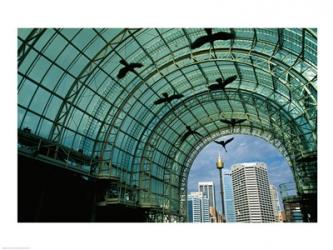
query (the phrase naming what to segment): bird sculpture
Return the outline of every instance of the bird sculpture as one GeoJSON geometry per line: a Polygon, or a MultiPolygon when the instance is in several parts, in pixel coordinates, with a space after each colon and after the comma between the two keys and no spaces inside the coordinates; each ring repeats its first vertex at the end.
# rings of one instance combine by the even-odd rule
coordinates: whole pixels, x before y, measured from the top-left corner
{"type": "Polygon", "coordinates": [[[220,121],[227,124],[232,126],[233,129],[235,126],[235,125],[240,124],[246,121],[248,119],[236,119],[232,118],[231,120],[221,119],[220,121]]]}
{"type": "Polygon", "coordinates": [[[229,77],[223,81],[222,78],[220,78],[216,79],[217,84],[213,84],[209,86],[208,85],[208,89],[211,91],[216,90],[224,90],[227,85],[231,83],[237,79],[237,76],[235,75],[230,77],[229,77]]]}
{"type": "Polygon", "coordinates": [[[193,130],[192,130],[190,126],[186,126],[187,132],[185,133],[181,139],[181,142],[183,142],[191,135],[195,136],[196,135],[200,137],[201,137],[203,136],[199,133],[193,130]]]}
{"type": "Polygon", "coordinates": [[[143,64],[139,63],[128,63],[124,60],[122,60],[124,59],[120,60],[120,63],[125,66],[121,69],[119,71],[118,76],[117,74],[118,79],[121,79],[125,77],[128,72],[131,72],[136,73],[135,70],[135,68],[139,68],[143,67],[143,64]]]}
{"type": "Polygon", "coordinates": [[[225,141],[216,141],[214,140],[215,143],[222,145],[222,146],[225,150],[227,153],[226,146],[227,144],[231,142],[234,138],[234,137],[231,138],[225,141]]]}
{"type": "Polygon", "coordinates": [[[210,43],[213,49],[214,49],[214,42],[220,40],[228,40],[236,38],[234,37],[236,36],[232,33],[222,32],[212,33],[212,28],[206,28],[205,30],[207,34],[196,39],[191,45],[191,49],[195,49],[200,47],[206,43],[210,43]]]}
{"type": "Polygon", "coordinates": [[[171,95],[169,97],[168,93],[162,93],[162,95],[163,97],[159,99],[154,102],[155,105],[161,104],[165,102],[169,103],[173,100],[182,98],[183,97],[185,96],[181,94],[177,94],[171,95]]]}

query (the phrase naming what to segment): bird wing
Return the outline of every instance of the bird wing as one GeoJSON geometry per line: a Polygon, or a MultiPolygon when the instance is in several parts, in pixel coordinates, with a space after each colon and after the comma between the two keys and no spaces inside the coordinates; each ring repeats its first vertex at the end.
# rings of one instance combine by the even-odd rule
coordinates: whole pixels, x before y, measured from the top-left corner
{"type": "Polygon", "coordinates": [[[224,84],[223,83],[223,82],[222,78],[218,78],[217,80],[216,78],[216,82],[220,85],[224,84]]]}
{"type": "Polygon", "coordinates": [[[213,41],[218,40],[230,40],[235,38],[235,35],[231,33],[223,32],[218,32],[214,34],[213,33],[212,38],[215,40],[213,41]]]}
{"type": "Polygon", "coordinates": [[[124,77],[126,77],[124,76],[128,73],[128,69],[129,68],[125,67],[121,69],[120,68],[118,75],[116,76],[120,79],[124,77]]]}
{"type": "Polygon", "coordinates": [[[216,90],[221,90],[222,89],[220,85],[218,84],[213,84],[209,86],[208,85],[208,89],[211,91],[216,90]]]}
{"type": "Polygon", "coordinates": [[[235,75],[230,77],[229,77],[226,79],[225,80],[223,83],[224,87],[225,86],[231,83],[237,79],[237,76],[235,75]]]}
{"type": "Polygon", "coordinates": [[[161,98],[157,100],[153,103],[156,105],[164,103],[166,100],[166,98],[161,98]]]}
{"type": "Polygon", "coordinates": [[[220,119],[221,122],[231,125],[233,123],[231,121],[224,119],[220,119]]]}
{"type": "Polygon", "coordinates": [[[171,101],[175,99],[179,99],[185,96],[181,94],[173,94],[175,95],[171,95],[169,98],[169,101],[171,101]]]}
{"type": "Polygon", "coordinates": [[[206,31],[207,35],[212,35],[212,28],[205,28],[204,30],[206,31]]]}
{"type": "Polygon", "coordinates": [[[214,140],[215,143],[222,145],[222,142],[216,141],[214,140]]]}
{"type": "Polygon", "coordinates": [[[198,132],[194,131],[193,132],[193,136],[195,134],[201,137],[203,136],[198,132]]]}
{"type": "Polygon", "coordinates": [[[234,138],[234,137],[231,138],[225,141],[225,145],[231,142],[234,138]]]}
{"type": "Polygon", "coordinates": [[[181,140],[181,142],[184,142],[189,135],[191,135],[192,132],[191,131],[187,131],[183,136],[181,140]]]}
{"type": "Polygon", "coordinates": [[[206,43],[210,41],[209,40],[208,36],[204,36],[197,38],[191,45],[191,49],[195,49],[200,47],[206,43]]]}
{"type": "Polygon", "coordinates": [[[248,119],[238,119],[240,120],[237,120],[236,119],[235,124],[239,124],[244,122],[248,119]]]}
{"type": "Polygon", "coordinates": [[[131,63],[130,65],[135,68],[139,68],[143,67],[143,64],[139,63],[131,63]]]}

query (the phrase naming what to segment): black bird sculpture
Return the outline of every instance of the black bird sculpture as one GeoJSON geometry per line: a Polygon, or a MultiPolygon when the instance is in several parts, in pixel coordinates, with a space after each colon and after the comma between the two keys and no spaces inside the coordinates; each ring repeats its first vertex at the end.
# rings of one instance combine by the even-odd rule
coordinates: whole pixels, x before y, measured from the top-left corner
{"type": "Polygon", "coordinates": [[[117,76],[119,80],[120,79],[121,79],[126,76],[127,73],[130,72],[136,73],[135,70],[135,68],[138,68],[143,67],[143,64],[139,63],[128,63],[124,60],[122,60],[124,59],[120,60],[120,63],[125,66],[121,69],[120,70],[117,76]]]}
{"type": "Polygon", "coordinates": [[[234,138],[234,137],[231,138],[225,141],[216,141],[214,140],[215,143],[222,145],[222,146],[225,150],[227,153],[226,146],[227,144],[231,142],[234,138]]]}
{"type": "Polygon", "coordinates": [[[231,83],[237,79],[237,75],[236,75],[229,77],[223,81],[222,78],[220,78],[216,79],[217,84],[213,84],[209,86],[208,85],[208,89],[211,91],[216,90],[224,90],[227,85],[231,83]]]}
{"type": "Polygon", "coordinates": [[[235,125],[240,124],[246,121],[248,119],[236,119],[232,118],[231,120],[221,119],[220,121],[227,124],[232,126],[233,129],[235,126],[235,125]]]}
{"type": "Polygon", "coordinates": [[[181,139],[181,142],[184,142],[187,138],[188,137],[191,135],[195,136],[196,135],[200,137],[201,137],[203,136],[199,133],[193,130],[192,130],[190,126],[186,126],[187,130],[187,131],[183,136],[181,139]]]}
{"type": "Polygon", "coordinates": [[[176,94],[169,96],[168,93],[162,93],[162,95],[163,97],[159,99],[154,102],[155,105],[161,104],[165,102],[169,103],[173,100],[182,98],[183,97],[185,96],[181,94],[176,94]]]}
{"type": "Polygon", "coordinates": [[[191,49],[195,49],[200,47],[206,43],[210,43],[214,50],[214,41],[221,40],[228,40],[236,38],[234,37],[236,36],[232,33],[222,32],[212,33],[212,28],[205,28],[207,35],[197,38],[191,45],[191,49]]]}

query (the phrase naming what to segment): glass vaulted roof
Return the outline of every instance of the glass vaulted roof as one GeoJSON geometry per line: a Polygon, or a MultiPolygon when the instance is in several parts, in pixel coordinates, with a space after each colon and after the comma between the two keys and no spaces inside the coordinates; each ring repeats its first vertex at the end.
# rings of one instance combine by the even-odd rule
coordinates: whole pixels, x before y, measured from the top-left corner
{"type": "Polygon", "coordinates": [[[180,211],[179,197],[185,196],[187,175],[192,162],[199,151],[214,138],[229,134],[241,133],[260,136],[275,145],[293,166],[293,159],[317,151],[317,36],[316,29],[296,29],[213,28],[213,33],[226,32],[235,35],[234,39],[220,40],[192,49],[190,45],[198,38],[208,34],[201,28],[151,29],[53,29],[18,29],[18,131],[29,128],[32,134],[71,151],[81,150],[86,157],[99,160],[100,173],[107,167],[113,176],[117,176],[128,185],[140,187],[140,205],[161,206],[168,195],[167,202],[169,210],[180,211]],[[218,78],[226,79],[233,76],[238,77],[223,90],[209,91],[208,86],[215,83],[218,78]],[[143,65],[121,78],[116,77],[123,66],[121,60],[131,63],[139,63],[143,65]],[[185,95],[169,103],[153,104],[162,97],[162,93],[185,95]],[[219,121],[220,119],[247,119],[243,124],[233,127],[219,121]],[[203,136],[190,136],[185,140],[181,139],[187,131],[186,125],[203,136]]]}

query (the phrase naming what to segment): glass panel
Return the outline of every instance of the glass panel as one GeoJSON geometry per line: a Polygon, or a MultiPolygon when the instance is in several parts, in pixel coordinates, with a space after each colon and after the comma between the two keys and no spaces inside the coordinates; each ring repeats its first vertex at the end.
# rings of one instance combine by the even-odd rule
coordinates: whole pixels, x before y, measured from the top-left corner
{"type": "Polygon", "coordinates": [[[42,119],[41,122],[39,132],[39,136],[46,138],[48,138],[53,123],[52,123],[49,121],[45,119],[42,119]]]}
{"type": "Polygon", "coordinates": [[[50,104],[49,103],[48,108],[45,113],[46,117],[52,120],[54,120],[58,111],[61,106],[62,102],[62,100],[55,96],[52,96],[50,104]]]}
{"type": "Polygon", "coordinates": [[[30,102],[32,97],[34,93],[37,88],[37,85],[28,80],[25,80],[25,81],[21,88],[19,93],[18,94],[18,104],[19,104],[26,107],[29,103],[30,102]]]}
{"type": "Polygon", "coordinates": [[[55,65],[52,65],[51,69],[48,72],[41,83],[42,85],[51,90],[53,90],[55,87],[61,76],[63,75],[64,71],[55,65]]]}
{"type": "Polygon", "coordinates": [[[57,59],[56,62],[57,64],[62,66],[62,68],[66,68],[65,69],[71,64],[74,59],[79,53],[79,51],[71,45],[69,44],[67,44],[67,46],[63,52],[60,55],[57,59]]]}
{"type": "Polygon", "coordinates": [[[37,115],[30,112],[27,112],[25,118],[22,123],[21,128],[25,128],[26,127],[30,128],[32,133],[35,133],[37,126],[37,125],[39,122],[40,117],[37,115]]]}
{"type": "Polygon", "coordinates": [[[67,44],[67,42],[64,38],[59,35],[57,35],[52,41],[51,45],[49,46],[48,47],[43,54],[51,60],[53,61],[56,59],[67,44]]]}
{"type": "Polygon", "coordinates": [[[39,88],[36,93],[32,102],[30,106],[31,109],[40,114],[42,113],[51,94],[47,91],[41,88],[39,88]]]}
{"type": "Polygon", "coordinates": [[[34,67],[30,73],[30,77],[39,82],[40,82],[43,77],[47,71],[51,64],[49,61],[42,57],[40,57],[37,62],[34,66],[34,67]]]}

